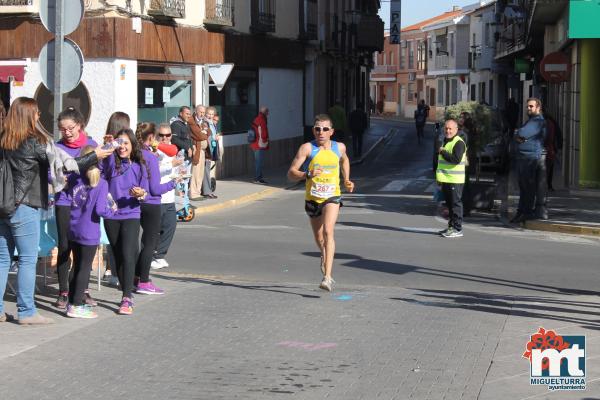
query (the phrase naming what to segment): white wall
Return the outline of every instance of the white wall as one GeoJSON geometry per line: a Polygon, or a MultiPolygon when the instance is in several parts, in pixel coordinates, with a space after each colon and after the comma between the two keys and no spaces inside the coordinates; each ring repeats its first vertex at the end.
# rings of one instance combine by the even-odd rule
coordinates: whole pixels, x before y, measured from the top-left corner
{"type": "MultiPolygon", "coordinates": [[[[137,62],[129,60],[101,59],[86,60],[82,80],[88,91],[91,102],[91,113],[86,130],[89,135],[98,140],[102,139],[109,117],[115,111],[122,111],[128,113],[133,127],[137,122],[137,62]],[[124,65],[124,76],[121,80],[121,65],[124,65]]],[[[34,97],[41,82],[38,60],[36,59],[30,62],[26,69],[24,82],[22,86],[11,86],[11,102],[16,98],[21,96],[34,97]]]]}
{"type": "Polygon", "coordinates": [[[264,106],[268,107],[270,112],[268,124],[270,138],[273,140],[295,137],[303,135],[303,116],[302,112],[303,106],[303,75],[302,70],[280,69],[261,68],[259,71],[259,107],[264,106]]]}

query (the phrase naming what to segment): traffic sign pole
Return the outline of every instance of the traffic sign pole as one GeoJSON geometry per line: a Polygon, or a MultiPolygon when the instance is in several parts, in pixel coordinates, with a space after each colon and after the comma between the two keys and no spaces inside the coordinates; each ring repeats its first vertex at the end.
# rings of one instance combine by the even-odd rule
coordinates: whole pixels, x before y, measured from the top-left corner
{"type": "Polygon", "coordinates": [[[56,141],[60,140],[61,136],[58,126],[58,116],[63,107],[62,100],[62,78],[61,74],[62,70],[62,59],[64,35],[63,28],[64,23],[63,16],[63,0],[55,0],[55,26],[56,30],[55,35],[55,44],[54,48],[55,53],[54,66],[54,136],[56,141]]]}

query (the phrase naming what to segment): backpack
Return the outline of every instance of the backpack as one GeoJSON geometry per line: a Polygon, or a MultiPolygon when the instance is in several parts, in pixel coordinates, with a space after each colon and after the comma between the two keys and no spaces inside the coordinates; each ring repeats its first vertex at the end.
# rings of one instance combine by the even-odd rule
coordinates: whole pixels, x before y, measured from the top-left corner
{"type": "Polygon", "coordinates": [[[425,110],[424,108],[420,108],[416,110],[415,111],[415,117],[416,123],[421,124],[425,123],[426,115],[425,110]]]}
{"type": "Polygon", "coordinates": [[[247,131],[247,142],[249,143],[253,143],[256,141],[257,137],[256,133],[253,127],[247,131]]]}
{"type": "Polygon", "coordinates": [[[4,149],[0,163],[0,218],[10,218],[16,210],[16,203],[12,171],[9,160],[6,157],[4,149]]]}

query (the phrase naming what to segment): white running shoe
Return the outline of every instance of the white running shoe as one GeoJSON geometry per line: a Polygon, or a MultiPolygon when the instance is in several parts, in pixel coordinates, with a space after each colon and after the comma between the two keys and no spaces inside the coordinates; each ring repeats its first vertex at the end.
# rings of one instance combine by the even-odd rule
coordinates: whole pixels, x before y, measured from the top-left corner
{"type": "Polygon", "coordinates": [[[165,268],[169,267],[169,263],[163,258],[159,258],[161,259],[156,259],[157,262],[163,266],[163,268],[165,268]]]}
{"type": "Polygon", "coordinates": [[[151,265],[151,269],[155,270],[160,269],[165,267],[157,260],[152,260],[151,265]]]}

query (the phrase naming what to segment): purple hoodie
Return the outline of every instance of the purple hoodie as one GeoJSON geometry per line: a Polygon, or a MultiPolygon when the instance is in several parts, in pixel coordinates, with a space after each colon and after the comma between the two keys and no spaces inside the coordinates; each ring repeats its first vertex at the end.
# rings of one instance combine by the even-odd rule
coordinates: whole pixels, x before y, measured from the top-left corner
{"type": "Polygon", "coordinates": [[[160,182],[161,178],[158,157],[157,155],[148,150],[144,149],[142,150],[144,159],[148,167],[150,174],[150,179],[148,179],[146,168],[143,168],[143,180],[141,186],[148,193],[144,202],[146,204],[161,205],[161,195],[174,189],[175,185],[175,181],[171,181],[161,184],[160,182]]]}
{"type": "MultiPolygon", "coordinates": [[[[82,148],[88,145],[92,146],[95,148],[99,145],[90,137],[86,136],[87,140],[84,146],[77,148],[72,148],[65,145],[62,139],[56,143],[56,146],[59,147],[72,157],[75,158],[79,156],[82,148]]],[[[55,205],[60,206],[71,206],[71,199],[66,188],[64,190],[55,194],[55,205]]],[[[76,173],[68,173],[67,178],[76,173]]],[[[85,132],[79,133],[85,135],[85,132]]]]}
{"type": "Polygon", "coordinates": [[[102,178],[96,187],[90,187],[87,179],[76,174],[72,174],[68,179],[68,189],[65,190],[71,199],[70,226],[68,236],[71,241],[88,246],[97,246],[100,242],[100,217],[108,218],[114,214],[107,201],[108,195],[108,183],[102,178]]]}
{"type": "Polygon", "coordinates": [[[139,219],[141,214],[140,203],[137,199],[129,194],[130,189],[134,187],[142,187],[143,175],[141,165],[126,159],[122,159],[120,171],[116,169],[115,155],[113,154],[105,159],[104,158],[102,172],[103,176],[108,182],[110,193],[117,204],[118,210],[113,216],[105,218],[114,220],[135,219],[139,219]]]}

